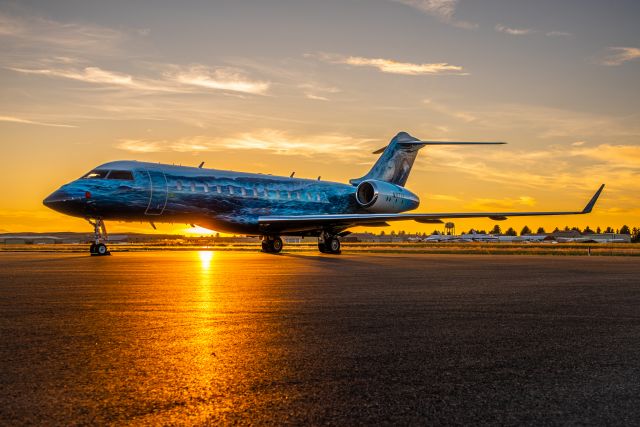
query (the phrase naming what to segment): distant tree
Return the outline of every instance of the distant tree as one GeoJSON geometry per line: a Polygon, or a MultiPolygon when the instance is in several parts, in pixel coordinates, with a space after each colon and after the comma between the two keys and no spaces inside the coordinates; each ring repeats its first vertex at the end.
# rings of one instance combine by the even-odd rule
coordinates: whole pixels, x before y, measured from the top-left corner
{"type": "Polygon", "coordinates": [[[391,236],[395,236],[396,234],[395,230],[392,230],[390,234],[391,236]]]}
{"type": "Polygon", "coordinates": [[[556,233],[560,231],[558,227],[556,226],[553,231],[553,233],[556,233]]]}
{"type": "Polygon", "coordinates": [[[629,227],[627,225],[623,225],[619,232],[619,234],[625,234],[630,235],[631,233],[629,227]]]}
{"type": "Polygon", "coordinates": [[[407,233],[403,230],[402,230],[397,234],[400,236],[405,236],[406,234],[407,233]]]}
{"type": "Polygon", "coordinates": [[[509,227],[505,233],[505,235],[510,236],[517,236],[517,232],[511,227],[509,227]]]}
{"type": "Polygon", "coordinates": [[[440,234],[437,230],[433,229],[435,230],[430,234],[433,235],[438,235],[440,234]]]}
{"type": "Polygon", "coordinates": [[[489,233],[492,234],[497,235],[501,234],[501,228],[499,224],[495,224],[494,226],[489,233]]]}
{"type": "Polygon", "coordinates": [[[592,234],[594,233],[592,229],[591,230],[589,226],[586,226],[586,227],[583,231],[584,234],[592,234]]]}
{"type": "Polygon", "coordinates": [[[604,233],[614,233],[614,230],[609,226],[605,229],[604,233]]]}
{"type": "Polygon", "coordinates": [[[487,231],[483,229],[476,232],[479,234],[488,234],[485,232],[487,231]]]}
{"type": "Polygon", "coordinates": [[[543,227],[539,227],[537,230],[536,234],[545,234],[546,232],[544,228],[543,227]]]}
{"type": "Polygon", "coordinates": [[[601,228],[598,226],[596,230],[597,235],[598,234],[601,234],[601,228]]]}
{"type": "Polygon", "coordinates": [[[530,234],[532,233],[531,229],[527,226],[525,225],[522,229],[520,233],[521,236],[530,234]]]}
{"type": "Polygon", "coordinates": [[[386,233],[383,229],[380,233],[380,236],[385,236],[386,234],[386,233]]]}
{"type": "Polygon", "coordinates": [[[576,232],[581,233],[581,229],[578,227],[575,226],[571,228],[571,231],[578,231],[576,232]]]}
{"type": "Polygon", "coordinates": [[[569,227],[570,226],[565,226],[563,231],[567,232],[571,230],[569,227]]]}
{"type": "Polygon", "coordinates": [[[634,227],[632,231],[632,241],[635,242],[639,242],[640,240],[640,228],[636,227],[634,227]]]}

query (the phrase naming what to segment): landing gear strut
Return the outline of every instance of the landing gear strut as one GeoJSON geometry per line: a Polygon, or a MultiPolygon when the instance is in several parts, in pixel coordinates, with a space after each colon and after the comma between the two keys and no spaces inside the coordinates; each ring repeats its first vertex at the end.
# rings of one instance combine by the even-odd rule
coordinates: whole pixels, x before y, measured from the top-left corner
{"type": "Polygon", "coordinates": [[[318,238],[318,248],[320,252],[324,253],[335,254],[339,254],[341,251],[341,245],[340,241],[336,235],[331,234],[327,232],[322,232],[318,238]]]}
{"type": "Polygon", "coordinates": [[[93,256],[101,256],[110,255],[110,252],[107,247],[103,242],[109,239],[106,231],[106,227],[103,220],[98,217],[95,221],[87,220],[94,228],[94,242],[90,246],[90,254],[93,256]]]}
{"type": "Polygon", "coordinates": [[[281,252],[283,247],[283,243],[282,239],[278,236],[263,236],[262,241],[262,250],[267,253],[272,253],[276,254],[281,252]]]}

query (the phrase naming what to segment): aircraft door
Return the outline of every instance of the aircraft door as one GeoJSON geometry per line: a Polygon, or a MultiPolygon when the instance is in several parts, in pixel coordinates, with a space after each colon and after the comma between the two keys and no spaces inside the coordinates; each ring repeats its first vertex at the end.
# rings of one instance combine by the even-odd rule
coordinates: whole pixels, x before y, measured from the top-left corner
{"type": "Polygon", "coordinates": [[[149,188],[150,192],[150,197],[148,206],[145,212],[146,215],[161,215],[166,207],[168,194],[167,191],[167,181],[166,176],[163,171],[147,170],[149,176],[150,182],[149,188]]]}

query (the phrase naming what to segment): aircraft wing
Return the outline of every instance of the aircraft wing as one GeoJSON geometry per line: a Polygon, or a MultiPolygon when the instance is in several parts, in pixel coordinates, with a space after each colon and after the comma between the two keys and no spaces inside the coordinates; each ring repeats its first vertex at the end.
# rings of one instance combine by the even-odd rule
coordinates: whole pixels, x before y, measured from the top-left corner
{"type": "Polygon", "coordinates": [[[495,220],[504,220],[509,217],[524,216],[541,216],[587,214],[591,212],[604,187],[603,183],[584,208],[580,211],[509,212],[451,213],[411,213],[381,214],[328,214],[284,216],[259,216],[259,225],[267,232],[272,231],[309,231],[327,228],[344,229],[355,226],[379,224],[389,221],[411,220],[422,223],[441,223],[443,219],[486,217],[495,220]]]}

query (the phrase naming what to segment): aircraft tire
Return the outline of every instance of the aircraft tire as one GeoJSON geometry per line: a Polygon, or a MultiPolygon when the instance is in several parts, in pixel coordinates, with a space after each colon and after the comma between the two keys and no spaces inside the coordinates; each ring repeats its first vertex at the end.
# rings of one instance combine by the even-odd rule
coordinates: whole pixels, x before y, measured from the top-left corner
{"type": "Polygon", "coordinates": [[[279,253],[282,251],[283,247],[283,242],[281,238],[276,236],[270,242],[270,246],[269,244],[272,253],[279,253]]]}
{"type": "Polygon", "coordinates": [[[333,236],[329,238],[325,244],[328,253],[337,254],[341,253],[340,247],[341,249],[341,245],[339,239],[335,236],[333,236]]]}
{"type": "Polygon", "coordinates": [[[269,248],[269,244],[268,240],[264,239],[263,239],[261,243],[262,245],[262,251],[265,252],[270,252],[269,248]]]}
{"type": "Polygon", "coordinates": [[[327,249],[326,248],[325,243],[318,242],[318,248],[321,253],[327,253],[327,249]]]}
{"type": "Polygon", "coordinates": [[[93,254],[97,251],[95,251],[96,244],[94,243],[93,242],[90,246],[90,248],[89,252],[92,254],[93,254]]]}
{"type": "Polygon", "coordinates": [[[102,243],[99,243],[95,245],[94,253],[101,256],[104,256],[109,254],[109,252],[106,245],[102,243]]]}

